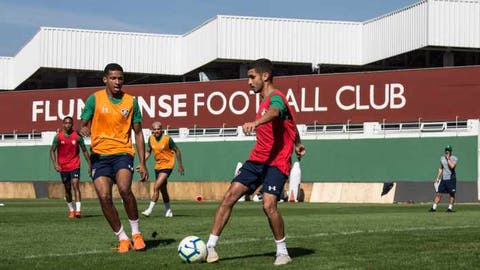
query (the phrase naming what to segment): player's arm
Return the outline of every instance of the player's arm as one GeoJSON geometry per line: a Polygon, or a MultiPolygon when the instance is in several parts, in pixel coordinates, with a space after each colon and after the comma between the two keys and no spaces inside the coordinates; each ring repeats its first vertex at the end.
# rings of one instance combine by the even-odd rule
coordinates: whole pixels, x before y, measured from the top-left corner
{"type": "Polygon", "coordinates": [[[136,145],[137,145],[137,152],[139,159],[139,164],[137,167],[137,171],[140,175],[141,178],[140,181],[144,181],[148,179],[149,175],[148,174],[148,170],[146,169],[145,156],[146,155],[145,150],[145,142],[141,123],[143,119],[140,110],[137,99],[134,99],[133,106],[133,114],[132,125],[134,133],[136,145]]]}
{"type": "Polygon", "coordinates": [[[146,168],[145,161],[145,145],[142,128],[141,123],[135,123],[134,122],[133,127],[137,149],[137,153],[139,158],[139,164],[137,168],[137,171],[139,172],[141,179],[139,180],[144,181],[148,179],[148,172],[146,168]]]}
{"type": "Polygon", "coordinates": [[[58,163],[57,158],[56,152],[57,148],[57,136],[55,136],[52,144],[50,148],[50,158],[53,166],[55,170],[59,172],[61,169],[58,163]]]}
{"type": "Polygon", "coordinates": [[[434,182],[438,182],[442,179],[440,178],[443,171],[443,168],[441,162],[440,165],[438,169],[437,175],[434,181],[434,182]]]}
{"type": "Polygon", "coordinates": [[[87,99],[83,110],[81,116],[81,123],[80,130],[77,132],[84,137],[90,137],[90,123],[94,113],[95,109],[95,97],[92,93],[87,99]]]}
{"type": "Polygon", "coordinates": [[[80,137],[79,140],[79,144],[82,151],[85,159],[87,163],[89,176],[91,176],[91,166],[90,155],[85,145],[83,137],[80,137]]]}
{"type": "Polygon", "coordinates": [[[171,138],[170,139],[170,148],[174,151],[176,158],[176,159],[178,162],[178,172],[181,174],[179,175],[184,175],[184,169],[183,164],[182,157],[180,149],[176,146],[171,138]]]}
{"type": "Polygon", "coordinates": [[[448,156],[447,158],[446,156],[447,163],[449,167],[451,170],[455,169],[457,162],[456,158],[455,160],[450,157],[452,156],[448,156]]]}
{"type": "Polygon", "coordinates": [[[295,130],[296,134],[295,139],[295,152],[297,156],[298,160],[299,160],[304,156],[306,152],[306,148],[305,147],[301,142],[301,140],[299,132],[295,124],[295,130]]]}
{"type": "Polygon", "coordinates": [[[259,126],[269,122],[276,118],[277,118],[281,116],[283,110],[284,114],[287,108],[283,101],[281,97],[277,95],[275,95],[270,98],[270,103],[268,109],[266,113],[256,120],[252,122],[248,122],[244,124],[243,125],[243,132],[245,132],[245,134],[249,134],[253,132],[255,128],[259,126]]]}
{"type": "Polygon", "coordinates": [[[145,161],[148,160],[148,159],[151,154],[152,150],[150,142],[150,139],[147,144],[147,146],[145,154],[145,161]]]}

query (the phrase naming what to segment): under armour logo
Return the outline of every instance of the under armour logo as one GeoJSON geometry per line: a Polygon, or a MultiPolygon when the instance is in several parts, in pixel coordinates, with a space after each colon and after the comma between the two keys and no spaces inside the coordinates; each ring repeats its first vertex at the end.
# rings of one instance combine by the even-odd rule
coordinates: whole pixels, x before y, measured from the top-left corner
{"type": "Polygon", "coordinates": [[[271,191],[271,190],[276,191],[276,186],[268,186],[268,190],[271,191]]]}

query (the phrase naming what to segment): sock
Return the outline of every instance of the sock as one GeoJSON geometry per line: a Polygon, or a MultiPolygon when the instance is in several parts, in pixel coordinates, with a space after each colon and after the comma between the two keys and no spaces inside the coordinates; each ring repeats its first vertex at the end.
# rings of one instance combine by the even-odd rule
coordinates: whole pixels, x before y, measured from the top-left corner
{"type": "Polygon", "coordinates": [[[437,206],[437,205],[435,202],[432,206],[432,209],[436,210],[437,206]]]}
{"type": "Polygon", "coordinates": [[[140,233],[139,228],[139,219],[135,220],[130,220],[129,218],[130,227],[131,225],[132,235],[135,234],[136,234],[140,233]]]}
{"type": "Polygon", "coordinates": [[[118,238],[119,242],[121,240],[129,240],[129,239],[124,230],[123,226],[123,224],[118,232],[115,232],[115,234],[118,238]]]}
{"type": "Polygon", "coordinates": [[[169,210],[170,208],[170,204],[171,203],[167,202],[165,203],[164,204],[165,210],[169,210]]]}
{"type": "Polygon", "coordinates": [[[152,212],[156,204],[156,203],[157,202],[151,201],[147,210],[148,212],[152,212]]]}
{"type": "Polygon", "coordinates": [[[68,206],[70,212],[74,211],[73,204],[72,202],[67,202],[67,206],[68,206]]]}
{"type": "Polygon", "coordinates": [[[449,204],[448,209],[452,210],[453,208],[453,204],[449,204]]]}
{"type": "Polygon", "coordinates": [[[207,244],[207,247],[210,248],[211,248],[215,247],[217,242],[219,238],[220,237],[212,234],[210,234],[207,244]]]}
{"type": "Polygon", "coordinates": [[[281,254],[284,255],[288,255],[288,252],[286,246],[286,237],[283,237],[285,238],[279,240],[275,240],[276,245],[277,249],[276,254],[277,256],[281,254]]]}
{"type": "Polygon", "coordinates": [[[81,202],[76,202],[76,211],[81,211],[81,202]]]}

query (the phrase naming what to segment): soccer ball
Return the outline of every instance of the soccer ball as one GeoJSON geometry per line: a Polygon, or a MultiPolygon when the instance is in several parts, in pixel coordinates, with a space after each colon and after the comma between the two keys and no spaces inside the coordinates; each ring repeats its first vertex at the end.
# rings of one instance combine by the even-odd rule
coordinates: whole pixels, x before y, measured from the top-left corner
{"type": "Polygon", "coordinates": [[[206,245],[204,241],[200,238],[196,236],[186,236],[180,243],[178,247],[178,254],[181,260],[189,263],[194,262],[200,262],[205,260],[207,253],[206,245]]]}

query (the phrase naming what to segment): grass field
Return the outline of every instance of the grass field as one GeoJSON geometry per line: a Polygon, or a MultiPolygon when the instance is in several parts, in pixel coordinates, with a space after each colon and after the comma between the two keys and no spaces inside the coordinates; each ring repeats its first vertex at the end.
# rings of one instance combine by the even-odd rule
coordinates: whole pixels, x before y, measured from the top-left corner
{"type": "MultiPolygon", "coordinates": [[[[83,201],[84,218],[69,220],[67,216],[65,203],[61,200],[1,200],[6,205],[0,208],[0,269],[236,269],[272,269],[275,249],[267,222],[259,203],[250,202],[240,203],[236,206],[231,219],[219,241],[217,248],[222,260],[215,264],[183,264],[176,254],[177,243],[188,234],[207,238],[217,203],[209,202],[171,202],[175,217],[169,219],[158,216],[163,212],[163,206],[158,204],[153,217],[141,219],[141,226],[148,248],[146,252],[130,252],[126,254],[118,254],[112,251],[111,246],[116,244],[116,239],[104,218],[96,200],[83,201]]],[[[288,246],[293,262],[278,269],[476,269],[480,260],[480,216],[479,205],[458,205],[456,213],[444,213],[445,205],[440,206],[438,213],[428,213],[429,205],[383,205],[284,203],[279,205],[285,220],[288,246]]],[[[120,212],[125,227],[130,231],[122,208],[120,212]]],[[[141,211],[147,205],[147,201],[138,201],[141,211]]]]}

